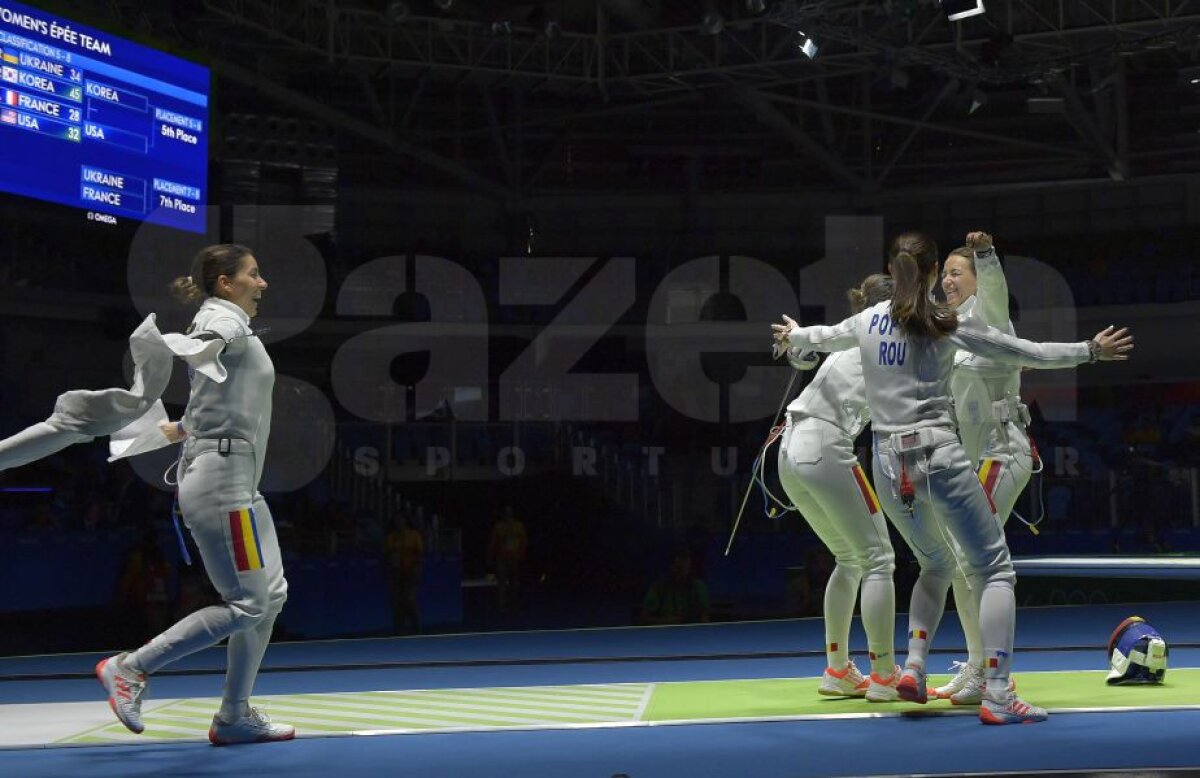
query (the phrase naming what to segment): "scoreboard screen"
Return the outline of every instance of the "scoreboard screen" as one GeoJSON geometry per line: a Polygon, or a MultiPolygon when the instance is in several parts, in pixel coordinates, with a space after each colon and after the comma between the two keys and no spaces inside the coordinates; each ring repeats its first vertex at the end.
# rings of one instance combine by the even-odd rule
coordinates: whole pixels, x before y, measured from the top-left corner
{"type": "Polygon", "coordinates": [[[148,221],[193,232],[204,232],[204,206],[207,196],[209,69],[18,3],[0,1],[0,190],[84,209],[91,220],[115,223],[119,217],[148,221]]]}

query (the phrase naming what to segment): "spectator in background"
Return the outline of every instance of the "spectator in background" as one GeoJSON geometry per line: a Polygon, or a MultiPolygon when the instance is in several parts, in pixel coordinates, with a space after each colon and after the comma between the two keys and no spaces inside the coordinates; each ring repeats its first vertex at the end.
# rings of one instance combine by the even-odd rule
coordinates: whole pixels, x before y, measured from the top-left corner
{"type": "Polygon", "coordinates": [[[674,553],[668,573],[651,585],[645,596],[642,604],[641,623],[652,625],[709,622],[710,604],[707,586],[693,574],[691,556],[687,548],[680,548],[674,553]]]}
{"type": "Polygon", "coordinates": [[[393,530],[387,535],[384,544],[389,575],[390,591],[395,629],[403,635],[420,632],[419,594],[424,548],[421,534],[409,525],[406,514],[402,511],[395,514],[393,530]]]}
{"type": "Polygon", "coordinates": [[[527,548],[527,536],[524,524],[516,518],[511,506],[505,506],[501,517],[493,526],[489,542],[488,557],[489,567],[494,571],[497,578],[497,594],[499,610],[504,611],[510,607],[516,607],[520,597],[521,570],[527,548]]]}

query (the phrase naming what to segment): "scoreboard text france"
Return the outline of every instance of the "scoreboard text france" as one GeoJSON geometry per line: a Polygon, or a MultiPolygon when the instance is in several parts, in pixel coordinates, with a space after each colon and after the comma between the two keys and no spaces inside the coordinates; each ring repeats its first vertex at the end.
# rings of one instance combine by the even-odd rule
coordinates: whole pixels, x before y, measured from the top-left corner
{"type": "Polygon", "coordinates": [[[0,135],[4,153],[0,158],[0,190],[89,210],[89,217],[99,214],[127,217],[198,232],[205,230],[203,206],[207,192],[209,72],[206,68],[16,3],[0,0],[0,135]]]}

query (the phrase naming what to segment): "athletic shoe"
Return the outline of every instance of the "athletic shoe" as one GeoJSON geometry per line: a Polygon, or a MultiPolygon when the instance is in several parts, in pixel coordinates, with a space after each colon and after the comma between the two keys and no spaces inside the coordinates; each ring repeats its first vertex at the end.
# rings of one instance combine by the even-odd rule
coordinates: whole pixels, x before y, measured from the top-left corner
{"type": "Polygon", "coordinates": [[[897,684],[897,690],[899,698],[909,702],[924,704],[928,701],[928,690],[926,684],[926,674],[924,669],[906,665],[897,684]]]}
{"type": "Polygon", "coordinates": [[[995,725],[1036,723],[1046,721],[1048,715],[1045,709],[1027,704],[1018,698],[1014,692],[1008,692],[1001,701],[996,702],[984,695],[979,712],[980,721],[985,724],[995,725]]]}
{"type": "Polygon", "coordinates": [[[948,683],[930,690],[929,696],[941,699],[947,699],[966,688],[976,686],[983,677],[982,668],[972,665],[967,662],[953,661],[951,669],[958,671],[948,683]]]}
{"type": "Polygon", "coordinates": [[[139,734],[144,731],[141,715],[141,700],[147,686],[146,677],[130,671],[122,665],[128,654],[122,654],[102,660],[96,665],[95,672],[98,681],[106,690],[110,707],[121,723],[134,733],[139,734]]]}
{"type": "Polygon", "coordinates": [[[292,725],[272,723],[267,715],[256,708],[251,707],[248,714],[232,722],[226,722],[215,715],[209,731],[209,741],[216,746],[247,743],[255,743],[290,740],[295,737],[295,729],[292,725]]]}
{"type": "Polygon", "coordinates": [[[882,678],[877,674],[872,672],[869,677],[870,682],[865,695],[866,700],[870,702],[893,702],[899,699],[897,687],[901,674],[900,666],[895,666],[892,674],[886,678],[882,678]]]}
{"type": "Polygon", "coordinates": [[[826,696],[851,697],[862,697],[866,694],[869,684],[851,659],[840,672],[828,666],[824,672],[821,684],[818,690],[819,694],[826,696]]]}
{"type": "MultiPolygon", "coordinates": [[[[983,699],[986,686],[986,682],[980,669],[978,678],[973,680],[957,692],[949,696],[951,704],[960,706],[975,705],[980,705],[983,699]]],[[[1016,692],[1015,679],[1009,678],[1008,692],[1016,692]]]]}

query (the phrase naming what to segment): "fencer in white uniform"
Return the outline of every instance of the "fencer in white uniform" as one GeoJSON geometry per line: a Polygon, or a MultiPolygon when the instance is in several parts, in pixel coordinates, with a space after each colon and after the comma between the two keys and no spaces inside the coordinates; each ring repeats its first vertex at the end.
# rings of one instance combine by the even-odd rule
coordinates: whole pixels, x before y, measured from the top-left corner
{"type": "MultiPolygon", "coordinates": [[[[778,456],[778,476],[787,496],[835,559],[835,566],[825,587],[823,609],[827,664],[818,693],[829,696],[864,697],[873,703],[898,700],[896,688],[899,672],[894,656],[895,595],[893,579],[895,557],[880,504],[854,452],[854,442],[869,418],[860,354],[854,349],[829,354],[803,391],[789,404],[778,456]],[[866,679],[849,656],[849,633],[860,588],[862,619],[871,667],[866,679]]],[[[853,311],[891,298],[892,283],[888,275],[869,276],[858,289],[849,291],[853,311]]],[[[799,370],[816,363],[803,360],[801,355],[788,353],[788,361],[799,370]]]]}
{"type": "Polygon", "coordinates": [[[938,251],[934,241],[921,233],[906,233],[894,239],[889,253],[896,290],[892,302],[880,303],[833,326],[800,327],[788,317],[772,328],[783,346],[831,352],[859,348],[875,440],[874,478],[885,512],[913,550],[922,566],[911,600],[908,654],[898,690],[902,699],[926,702],[925,659],[940,620],[953,573],[960,567],[980,602],[979,608],[986,661],[986,685],[979,718],[989,725],[1045,721],[1046,712],[1019,699],[1009,688],[1015,621],[1015,575],[1003,533],[955,430],[949,385],[955,354],[960,348],[1017,366],[1064,369],[1089,361],[1125,358],[1133,344],[1126,332],[1106,329],[1089,342],[1036,344],[967,320],[959,323],[951,310],[931,300],[929,294],[937,280],[938,251]]]}
{"type": "Polygon", "coordinates": [[[195,340],[223,343],[219,357],[228,377],[219,383],[198,372],[192,373],[190,397],[180,428],[186,432],[177,469],[180,512],[199,550],[206,572],[224,602],[193,612],[137,650],[101,661],[96,673],[110,694],[110,705],[120,720],[135,733],[143,730],[140,706],[147,676],[170,663],[228,637],[227,668],[222,702],[209,734],[214,745],[288,739],[295,735],[292,726],[274,723],[248,702],[276,618],[288,595],[272,513],[258,490],[270,431],[274,369],[265,348],[250,326],[265,284],[252,254],[243,247],[224,245],[206,248],[194,261],[191,275],[175,282],[185,296],[204,299],[187,333],[195,340]]]}
{"type": "MultiPolygon", "coordinates": [[[[1002,524],[1006,522],[1035,469],[1028,432],[1029,410],[1020,399],[1020,369],[965,350],[956,355],[950,384],[958,430],[968,458],[975,464],[979,479],[1002,524]]],[[[979,231],[967,234],[966,245],[951,252],[943,264],[941,284],[949,305],[956,308],[960,321],[970,318],[1015,336],[1015,330],[1010,318],[1008,285],[990,235],[979,231]]],[[[933,690],[934,695],[958,705],[979,705],[983,690],[983,646],[976,603],[964,577],[957,571],[952,581],[957,614],[966,639],[968,660],[954,663],[957,672],[949,682],[933,690]]]]}

